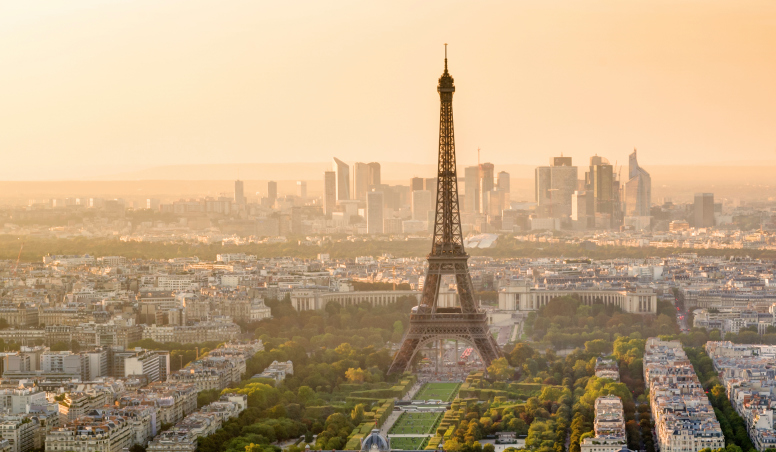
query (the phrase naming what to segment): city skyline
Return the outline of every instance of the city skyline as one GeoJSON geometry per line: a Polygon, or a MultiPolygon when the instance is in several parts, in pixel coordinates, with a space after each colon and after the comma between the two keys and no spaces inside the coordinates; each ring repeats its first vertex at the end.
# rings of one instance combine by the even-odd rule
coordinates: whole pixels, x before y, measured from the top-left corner
{"type": "Polygon", "coordinates": [[[776,438],[776,146],[776,63],[768,45],[776,42],[776,2],[718,0],[461,2],[256,1],[152,0],[43,0],[0,7],[0,150],[0,346],[0,452],[422,452],[775,452],[776,438]]]}
{"type": "Polygon", "coordinates": [[[174,164],[309,162],[313,156],[335,154],[347,161],[434,162],[435,99],[426,92],[436,71],[431,56],[441,54],[441,42],[449,41],[457,76],[468,88],[458,94],[462,112],[458,143],[461,163],[473,163],[479,146],[490,162],[538,164],[561,152],[578,160],[598,152],[625,163],[628,149],[637,147],[650,155],[643,165],[775,161],[776,147],[769,126],[776,121],[776,64],[768,55],[767,43],[776,41],[776,5],[768,3],[705,2],[700,15],[694,2],[618,3],[603,1],[584,6],[533,1],[510,4],[461,5],[445,9],[446,21],[437,21],[438,3],[382,9],[379,5],[343,4],[343,8],[311,3],[300,17],[295,7],[237,2],[217,10],[198,0],[181,5],[90,1],[48,5],[45,11],[31,4],[16,4],[2,16],[0,61],[6,69],[0,77],[6,114],[0,120],[7,164],[0,172],[0,178],[21,180],[91,178],[174,164]],[[304,92],[311,67],[322,89],[304,92]],[[370,108],[374,83],[379,84],[380,110],[370,108]],[[207,23],[206,34],[185,23],[207,23]],[[366,37],[354,43],[355,33],[366,37]]]}

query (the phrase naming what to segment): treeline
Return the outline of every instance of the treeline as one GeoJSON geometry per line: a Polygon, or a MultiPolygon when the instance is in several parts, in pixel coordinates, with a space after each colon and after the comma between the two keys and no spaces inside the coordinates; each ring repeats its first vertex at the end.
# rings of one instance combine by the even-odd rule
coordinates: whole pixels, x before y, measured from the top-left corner
{"type": "Polygon", "coordinates": [[[483,446],[478,442],[485,437],[503,431],[514,432],[520,435],[527,435],[526,446],[532,450],[544,452],[563,452],[571,414],[572,394],[569,388],[560,389],[556,387],[547,386],[538,397],[529,398],[525,403],[517,404],[509,402],[483,402],[468,406],[464,417],[450,436],[445,439],[444,450],[450,452],[488,452],[494,450],[492,445],[483,446]]]}
{"type": "Polygon", "coordinates": [[[401,340],[404,329],[408,325],[410,310],[417,302],[415,297],[409,296],[400,298],[397,302],[384,306],[373,306],[368,303],[343,307],[335,302],[329,302],[323,311],[296,311],[292,306],[289,298],[282,300],[267,300],[266,305],[271,307],[273,318],[254,324],[256,337],[265,340],[292,340],[310,351],[323,347],[333,348],[343,343],[347,343],[356,348],[371,346],[382,349],[388,341],[397,342],[401,340]]]}
{"type": "MultiPolygon", "coordinates": [[[[776,327],[769,325],[762,335],[757,332],[757,326],[743,328],[737,333],[725,333],[724,340],[737,344],[757,344],[776,345],[776,327]]],[[[701,347],[708,341],[718,341],[722,340],[722,336],[719,330],[707,330],[703,328],[692,328],[689,332],[672,337],[681,341],[684,346],[689,347],[701,347]]]]}
{"type": "MultiPolygon", "coordinates": [[[[171,243],[123,242],[116,238],[87,238],[83,237],[63,239],[8,235],[0,235],[0,259],[15,260],[19,252],[21,241],[26,242],[20,259],[26,262],[39,262],[46,254],[88,254],[96,256],[120,255],[129,258],[152,259],[168,259],[178,257],[196,256],[204,260],[215,260],[218,253],[244,253],[266,258],[282,256],[313,259],[320,253],[326,253],[335,259],[353,258],[366,255],[377,256],[388,253],[397,257],[424,257],[430,249],[430,240],[385,240],[347,241],[344,235],[334,237],[335,241],[324,242],[321,246],[311,246],[298,244],[304,237],[290,237],[286,243],[230,245],[177,242],[171,243]]],[[[679,253],[695,253],[699,255],[723,257],[734,256],[771,259],[776,258],[776,251],[743,249],[699,249],[599,246],[591,249],[581,245],[527,242],[515,240],[511,235],[501,235],[493,248],[482,249],[474,248],[466,250],[473,256],[486,256],[498,258],[581,257],[596,259],[663,257],[679,253]]]]}
{"type": "MultiPolygon", "coordinates": [[[[247,395],[249,408],[237,418],[226,423],[216,434],[199,439],[198,452],[241,452],[245,451],[262,452],[279,452],[279,448],[270,444],[276,441],[283,441],[305,435],[308,442],[312,441],[312,435],[318,435],[317,449],[342,449],[353,427],[360,422],[359,413],[369,410],[369,406],[348,403],[333,405],[331,398],[340,385],[350,381],[348,375],[354,369],[361,369],[376,380],[383,379],[392,358],[385,349],[377,351],[372,347],[354,348],[345,342],[335,349],[320,349],[308,354],[304,347],[293,341],[280,342],[270,339],[265,342],[265,351],[259,352],[246,363],[247,370],[246,377],[240,385],[226,389],[221,393],[234,392],[247,395]],[[271,380],[251,379],[250,376],[260,372],[275,360],[280,361],[292,360],[295,371],[276,387],[271,380]]],[[[198,405],[203,405],[217,398],[217,391],[204,391],[199,394],[198,405]]]]}
{"type": "Polygon", "coordinates": [[[587,342],[599,341],[609,346],[607,351],[611,351],[611,344],[617,336],[627,336],[633,332],[639,332],[642,337],[648,337],[678,333],[678,327],[674,318],[675,310],[669,302],[658,301],[657,316],[625,313],[618,307],[595,302],[592,306],[584,305],[575,295],[554,298],[535,313],[530,313],[526,322],[525,332],[533,341],[549,343],[557,349],[583,347],[587,342]]]}
{"type": "MultiPolygon", "coordinates": [[[[589,377],[594,373],[595,363],[595,356],[581,349],[576,350],[564,358],[557,357],[553,351],[548,349],[542,354],[525,343],[518,343],[507,355],[510,364],[522,370],[522,381],[561,386],[544,386],[537,400],[555,400],[558,405],[555,415],[549,419],[531,423],[532,419],[524,419],[530,426],[526,443],[527,449],[560,452],[565,451],[566,438],[570,438],[571,450],[578,449],[580,436],[587,430],[582,421],[581,406],[578,401],[581,396],[580,388],[584,388],[589,377]]],[[[526,406],[530,405],[532,399],[528,399],[526,406]]]]}

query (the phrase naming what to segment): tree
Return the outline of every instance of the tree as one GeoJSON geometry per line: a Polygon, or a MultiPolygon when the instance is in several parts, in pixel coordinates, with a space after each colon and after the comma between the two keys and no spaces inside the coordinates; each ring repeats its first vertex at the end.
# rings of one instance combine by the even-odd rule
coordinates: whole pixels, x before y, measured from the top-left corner
{"type": "Polygon", "coordinates": [[[363,383],[365,379],[366,374],[364,370],[360,368],[349,368],[345,374],[346,378],[352,383],[363,383]]]}
{"type": "Polygon", "coordinates": [[[551,401],[555,402],[559,401],[563,391],[559,387],[549,386],[543,386],[539,399],[542,401],[551,401]]]}
{"type": "Polygon", "coordinates": [[[357,424],[358,424],[363,420],[364,412],[364,405],[362,404],[357,404],[354,408],[351,413],[351,419],[357,424]]]}
{"type": "Polygon", "coordinates": [[[487,367],[488,374],[493,378],[497,380],[507,380],[511,379],[514,375],[514,368],[510,367],[507,359],[502,357],[492,361],[491,365],[487,367]]]}
{"type": "Polygon", "coordinates": [[[521,367],[525,364],[527,360],[531,358],[535,353],[534,349],[526,343],[522,342],[516,345],[512,350],[509,355],[509,360],[510,364],[516,367],[521,367]]]}
{"type": "Polygon", "coordinates": [[[353,348],[349,343],[345,342],[343,342],[343,343],[336,347],[335,352],[341,355],[346,356],[350,356],[353,352],[353,348]]]}
{"type": "Polygon", "coordinates": [[[300,386],[297,392],[297,396],[300,402],[304,404],[313,399],[316,393],[308,386],[300,386]]]}
{"type": "Polygon", "coordinates": [[[612,343],[608,341],[601,339],[597,339],[585,342],[584,346],[587,353],[598,355],[610,353],[612,349],[612,343]]]}
{"type": "Polygon", "coordinates": [[[334,301],[331,301],[326,304],[325,308],[325,312],[330,315],[334,316],[339,314],[342,308],[342,307],[339,303],[334,301]]]}

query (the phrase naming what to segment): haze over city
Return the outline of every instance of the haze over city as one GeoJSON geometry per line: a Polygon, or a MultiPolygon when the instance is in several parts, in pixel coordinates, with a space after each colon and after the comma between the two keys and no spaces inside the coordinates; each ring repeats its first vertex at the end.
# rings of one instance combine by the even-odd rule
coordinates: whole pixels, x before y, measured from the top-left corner
{"type": "MultiPolygon", "coordinates": [[[[775,163],[776,71],[772,45],[776,40],[776,4],[767,1],[641,2],[435,2],[230,2],[216,6],[204,1],[166,2],[144,1],[126,2],[92,0],[71,2],[5,2],[0,15],[0,97],[4,106],[0,119],[0,143],[5,159],[0,175],[4,180],[145,179],[142,170],[164,165],[325,162],[334,154],[345,160],[435,164],[436,154],[436,96],[432,89],[440,68],[443,42],[449,42],[450,66],[460,87],[456,94],[458,161],[464,164],[476,163],[478,146],[486,160],[499,164],[545,164],[551,156],[563,154],[581,161],[596,153],[623,163],[634,146],[642,151],[643,165],[758,165],[775,163]]],[[[263,179],[246,171],[240,178],[263,179]]]]}

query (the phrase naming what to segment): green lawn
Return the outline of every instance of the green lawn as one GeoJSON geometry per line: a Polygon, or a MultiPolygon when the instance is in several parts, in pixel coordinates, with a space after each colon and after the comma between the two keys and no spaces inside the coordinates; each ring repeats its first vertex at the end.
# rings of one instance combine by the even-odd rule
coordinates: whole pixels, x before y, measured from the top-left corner
{"type": "Polygon", "coordinates": [[[444,412],[429,412],[415,413],[403,412],[391,429],[388,434],[418,434],[418,435],[434,433],[436,428],[439,424],[443,416],[444,412]]]}
{"type": "Polygon", "coordinates": [[[440,400],[447,402],[452,401],[460,386],[460,383],[426,383],[418,392],[412,400],[429,400],[433,399],[440,400]]]}
{"type": "Polygon", "coordinates": [[[400,437],[396,438],[391,438],[390,443],[391,449],[408,450],[422,450],[425,446],[428,440],[427,438],[419,437],[400,437]]]}

